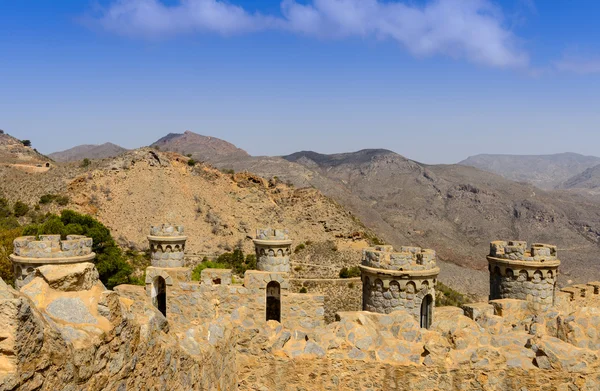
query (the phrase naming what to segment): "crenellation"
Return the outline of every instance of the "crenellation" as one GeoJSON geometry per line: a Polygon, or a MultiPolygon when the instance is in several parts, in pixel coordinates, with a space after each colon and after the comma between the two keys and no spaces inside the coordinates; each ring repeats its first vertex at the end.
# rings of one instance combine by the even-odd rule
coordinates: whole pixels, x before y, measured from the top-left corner
{"type": "Polygon", "coordinates": [[[184,259],[185,247],[187,236],[184,236],[184,227],[180,225],[162,224],[163,225],[151,226],[150,231],[150,235],[148,235],[149,246],[151,255],[151,263],[153,267],[175,268],[184,266],[184,259]]]}
{"type": "Polygon", "coordinates": [[[490,243],[490,253],[487,257],[490,275],[490,300],[501,299],[517,299],[529,301],[537,306],[544,307],[553,306],[555,299],[555,287],[558,275],[558,268],[560,264],[557,253],[557,247],[553,245],[536,243],[532,244],[531,248],[527,249],[527,243],[523,241],[495,241],[490,243]]]}
{"type": "Polygon", "coordinates": [[[56,264],[72,264],[92,261],[96,257],[92,250],[93,242],[91,238],[79,235],[68,235],[65,239],[61,239],[61,235],[39,235],[38,237],[34,236],[25,236],[16,238],[13,242],[13,254],[9,255],[12,261],[15,278],[15,287],[20,288],[29,282],[34,276],[37,269],[42,266],[56,264]]]}
{"type": "Polygon", "coordinates": [[[368,311],[388,314],[398,310],[404,310],[410,313],[416,320],[421,322],[422,327],[428,328],[432,321],[435,302],[435,282],[440,269],[436,267],[435,251],[411,246],[402,246],[399,251],[395,251],[389,244],[363,249],[363,261],[360,266],[363,285],[363,310],[368,311]]]}
{"type": "Polygon", "coordinates": [[[292,239],[291,241],[287,230],[283,229],[259,228],[256,232],[256,237],[253,241],[255,247],[257,262],[257,268],[261,271],[268,271],[289,273],[291,269],[289,260],[291,253],[292,239]]]}

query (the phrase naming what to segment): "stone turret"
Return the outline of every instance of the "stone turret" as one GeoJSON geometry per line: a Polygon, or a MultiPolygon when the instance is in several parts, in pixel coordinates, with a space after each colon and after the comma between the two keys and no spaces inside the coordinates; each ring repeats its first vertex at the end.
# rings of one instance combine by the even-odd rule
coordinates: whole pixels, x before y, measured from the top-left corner
{"type": "Polygon", "coordinates": [[[554,304],[555,289],[560,261],[557,256],[557,246],[545,244],[532,244],[531,248],[527,249],[527,243],[522,241],[495,241],[490,243],[490,253],[487,257],[490,274],[490,300],[507,298],[525,300],[533,303],[540,307],[548,307],[554,304]]]}
{"type": "Polygon", "coordinates": [[[93,242],[91,238],[79,235],[68,235],[65,240],[61,240],[61,235],[40,235],[39,237],[31,236],[18,237],[14,241],[14,253],[10,255],[14,268],[15,282],[15,286],[18,290],[34,278],[36,269],[45,265],[58,265],[91,262],[95,257],[95,253],[92,252],[92,246],[93,242]]]}
{"type": "Polygon", "coordinates": [[[147,236],[150,245],[151,257],[151,265],[154,267],[169,268],[184,267],[184,257],[185,245],[187,238],[184,234],[184,227],[179,225],[162,224],[157,226],[151,226],[150,235],[147,236]]]}
{"type": "Polygon", "coordinates": [[[256,239],[253,240],[255,246],[257,261],[257,267],[259,271],[280,272],[290,272],[290,266],[289,259],[291,252],[291,246],[292,242],[289,238],[287,230],[265,228],[263,229],[257,229],[256,239]]]}
{"type": "Polygon", "coordinates": [[[432,250],[415,247],[402,246],[400,251],[394,251],[393,246],[377,246],[363,250],[363,260],[360,266],[363,283],[363,310],[380,313],[388,313],[398,310],[405,310],[412,314],[416,320],[421,322],[421,327],[427,328],[431,325],[435,300],[435,285],[439,269],[436,265],[436,253],[432,250]]]}

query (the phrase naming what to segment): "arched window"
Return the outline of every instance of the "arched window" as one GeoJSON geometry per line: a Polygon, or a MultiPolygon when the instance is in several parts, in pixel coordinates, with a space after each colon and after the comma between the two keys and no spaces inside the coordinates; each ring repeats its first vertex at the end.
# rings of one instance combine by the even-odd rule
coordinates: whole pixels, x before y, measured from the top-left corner
{"type": "Polygon", "coordinates": [[[431,325],[432,321],[432,314],[433,302],[432,295],[428,294],[423,299],[421,304],[420,321],[420,326],[423,328],[429,329],[431,325]]]}
{"type": "Polygon", "coordinates": [[[267,284],[266,291],[266,321],[273,320],[280,322],[281,320],[281,309],[280,288],[280,284],[276,281],[272,281],[267,284]]]}
{"type": "Polygon", "coordinates": [[[166,289],[166,283],[164,277],[159,276],[154,279],[152,286],[152,302],[155,307],[166,317],[166,306],[167,302],[166,289]]]}

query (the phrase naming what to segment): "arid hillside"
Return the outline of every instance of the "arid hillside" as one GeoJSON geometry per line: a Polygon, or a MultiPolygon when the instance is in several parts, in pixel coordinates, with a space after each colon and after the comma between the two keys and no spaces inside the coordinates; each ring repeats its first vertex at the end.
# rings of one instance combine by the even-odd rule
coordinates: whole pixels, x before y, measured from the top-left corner
{"type": "Polygon", "coordinates": [[[246,252],[254,251],[251,240],[257,227],[286,227],[297,244],[308,241],[317,242],[331,240],[343,246],[363,242],[365,229],[353,215],[315,189],[297,189],[250,174],[230,175],[204,164],[188,165],[189,158],[175,153],[165,153],[145,148],[129,152],[116,158],[96,161],[87,169],[73,163],[54,168],[43,174],[27,174],[6,168],[2,173],[4,178],[2,191],[7,198],[35,204],[41,195],[58,193],[68,195],[70,200],[68,207],[95,216],[112,230],[113,235],[122,246],[140,249],[147,248],[147,236],[150,225],[168,222],[183,224],[189,237],[186,252],[202,255],[229,251],[240,243],[246,252]]]}
{"type": "MultiPolygon", "coordinates": [[[[41,167],[48,163],[52,161],[45,156],[39,153],[33,148],[24,144],[24,142],[1,131],[0,136],[0,164],[5,166],[8,165],[16,165],[22,169],[26,169],[28,166],[33,168],[39,166],[41,167]]],[[[35,169],[31,169],[30,171],[35,171],[35,169]]]]}
{"type": "Polygon", "coordinates": [[[187,130],[183,134],[177,133],[170,133],[153,143],[151,146],[156,147],[163,151],[177,152],[183,155],[189,155],[193,158],[200,161],[212,161],[223,158],[230,157],[249,157],[247,152],[226,141],[215,137],[205,136],[187,130]]]}
{"type": "Polygon", "coordinates": [[[49,157],[58,162],[64,162],[79,161],[86,158],[91,159],[100,159],[114,157],[119,155],[127,151],[127,149],[115,144],[108,142],[100,145],[95,145],[91,144],[81,145],[62,151],[49,154],[48,157],[49,157]]]}
{"type": "Polygon", "coordinates": [[[513,238],[535,242],[558,243],[563,261],[561,283],[568,280],[587,281],[600,278],[600,271],[597,267],[597,255],[600,250],[600,204],[570,192],[558,191],[547,192],[530,185],[514,182],[474,168],[460,165],[424,165],[386,150],[364,150],[355,153],[323,155],[312,152],[302,152],[282,158],[255,158],[217,163],[222,167],[240,170],[246,169],[267,176],[275,176],[302,186],[314,186],[346,207],[388,242],[395,245],[408,244],[435,249],[439,256],[442,271],[441,278],[459,290],[484,295],[488,288],[486,255],[492,240],[513,238]]]}

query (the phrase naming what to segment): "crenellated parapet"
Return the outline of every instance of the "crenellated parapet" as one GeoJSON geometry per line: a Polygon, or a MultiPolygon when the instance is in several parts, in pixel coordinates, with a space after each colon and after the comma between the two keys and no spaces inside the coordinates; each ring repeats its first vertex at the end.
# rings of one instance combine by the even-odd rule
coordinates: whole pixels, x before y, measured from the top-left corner
{"type": "Polygon", "coordinates": [[[162,224],[163,225],[152,226],[150,230],[150,235],[147,236],[149,242],[151,255],[151,262],[152,266],[157,267],[171,268],[184,266],[184,258],[185,246],[187,238],[184,234],[184,227],[180,225],[162,224]]]}
{"type": "Polygon", "coordinates": [[[393,247],[388,245],[369,248],[363,250],[363,260],[360,266],[363,283],[363,310],[381,313],[388,313],[399,310],[405,310],[412,314],[421,323],[422,327],[429,327],[432,321],[435,298],[435,285],[439,269],[436,265],[436,255],[435,251],[418,247],[402,246],[399,251],[395,251],[393,247]]]}
{"type": "Polygon", "coordinates": [[[91,238],[79,235],[68,235],[63,241],[60,235],[39,235],[39,237],[33,236],[26,236],[16,238],[13,243],[14,247],[13,254],[10,255],[13,265],[15,280],[15,287],[20,288],[28,283],[35,276],[35,270],[41,266],[55,264],[69,264],[92,261],[96,256],[92,251],[93,240],[91,238]]]}
{"type": "Polygon", "coordinates": [[[262,228],[256,230],[256,237],[253,241],[255,246],[257,261],[257,267],[259,271],[282,272],[290,272],[289,258],[291,254],[291,247],[292,241],[289,237],[287,230],[266,228],[262,228]]]}
{"type": "Polygon", "coordinates": [[[557,247],[553,245],[534,243],[529,249],[525,241],[495,241],[490,243],[490,253],[487,257],[490,275],[490,300],[509,298],[529,301],[541,307],[553,306],[555,298],[555,287],[560,263],[557,252],[557,247]]]}
{"type": "Polygon", "coordinates": [[[436,268],[436,254],[434,250],[428,249],[422,249],[419,247],[401,246],[400,251],[394,251],[393,247],[388,245],[383,245],[365,249],[363,251],[363,265],[373,268],[398,271],[424,271],[436,268]]]}

